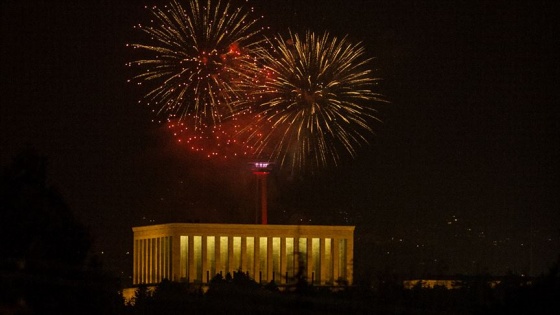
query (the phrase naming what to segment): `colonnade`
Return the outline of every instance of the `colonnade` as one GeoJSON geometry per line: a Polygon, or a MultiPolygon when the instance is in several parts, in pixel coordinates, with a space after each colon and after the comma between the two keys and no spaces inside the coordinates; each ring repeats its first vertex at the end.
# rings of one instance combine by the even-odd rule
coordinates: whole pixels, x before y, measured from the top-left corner
{"type": "Polygon", "coordinates": [[[172,238],[167,236],[165,237],[139,239],[135,239],[133,247],[133,284],[148,283],[158,283],[165,279],[171,279],[171,250],[172,238]]]}
{"type": "Polygon", "coordinates": [[[237,271],[242,271],[255,280],[263,283],[273,281],[277,284],[289,284],[296,281],[298,275],[317,285],[338,285],[341,280],[347,283],[352,283],[353,237],[354,227],[336,226],[238,225],[220,224],[186,224],[167,224],[134,228],[133,284],[148,283],[158,283],[165,278],[177,281],[185,281],[193,283],[207,283],[218,273],[225,277],[227,273],[232,274],[237,271]]]}

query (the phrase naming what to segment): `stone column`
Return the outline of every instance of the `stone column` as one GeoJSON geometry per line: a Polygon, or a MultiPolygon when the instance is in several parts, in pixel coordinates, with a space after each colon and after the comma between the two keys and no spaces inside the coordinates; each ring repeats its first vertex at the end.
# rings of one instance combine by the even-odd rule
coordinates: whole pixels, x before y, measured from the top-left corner
{"type": "Polygon", "coordinates": [[[340,239],[336,238],[333,238],[332,250],[333,254],[332,256],[333,264],[333,280],[335,285],[336,283],[340,276],[339,269],[340,268],[339,263],[340,255],[339,257],[340,251],[340,247],[339,245],[340,239]]]}
{"type": "Polygon", "coordinates": [[[348,238],[346,244],[346,268],[347,280],[349,285],[352,285],[353,281],[353,261],[354,263],[353,254],[353,250],[354,246],[353,242],[353,238],[348,238]]]}
{"type": "Polygon", "coordinates": [[[161,277],[161,237],[158,237],[154,239],[155,256],[154,277],[155,283],[159,283],[161,280],[160,275],[161,277]]]}
{"type": "Polygon", "coordinates": [[[188,257],[187,261],[188,267],[188,272],[187,277],[189,282],[192,283],[195,281],[196,277],[196,267],[194,259],[194,236],[189,234],[188,239],[188,257]]]}
{"type": "MultiPolygon", "coordinates": [[[[307,261],[306,272],[309,283],[312,283],[313,271],[313,262],[314,264],[313,257],[313,246],[312,241],[313,239],[308,237],[307,240],[307,261]]],[[[316,274],[315,277],[317,276],[316,274]]]]}
{"type": "Polygon", "coordinates": [[[295,257],[294,265],[294,271],[293,269],[294,275],[295,275],[299,273],[301,268],[303,274],[307,272],[305,268],[306,265],[305,260],[307,257],[307,253],[303,254],[302,250],[300,248],[300,240],[305,238],[297,237],[293,240],[295,240],[294,247],[294,259],[295,257]],[[302,261],[303,263],[304,266],[302,266],[302,261]]]}
{"type": "Polygon", "coordinates": [[[141,239],[140,241],[139,239],[139,244],[141,252],[139,259],[140,268],[139,269],[139,283],[145,283],[146,281],[146,272],[147,274],[146,265],[146,247],[145,240],[141,239]]]}
{"type": "Polygon", "coordinates": [[[133,281],[133,285],[138,284],[138,278],[137,280],[138,272],[138,260],[137,262],[138,256],[138,251],[137,240],[134,239],[133,242],[133,278],[132,276],[133,281]]]}
{"type": "Polygon", "coordinates": [[[215,236],[215,249],[214,247],[215,255],[215,259],[216,273],[220,273],[222,270],[221,256],[220,245],[220,236],[215,236]]]}
{"type": "Polygon", "coordinates": [[[153,256],[154,252],[153,247],[153,240],[154,239],[150,238],[148,240],[147,238],[148,246],[148,250],[147,254],[148,258],[148,283],[153,283],[153,262],[154,258],[153,256]]]}
{"type": "Polygon", "coordinates": [[[327,280],[327,268],[325,258],[325,250],[326,246],[325,245],[325,241],[326,241],[324,237],[320,237],[320,251],[319,255],[320,259],[320,266],[319,270],[320,276],[320,284],[325,284],[327,280]]]}
{"type": "Polygon", "coordinates": [[[234,263],[233,246],[233,237],[234,236],[230,235],[228,237],[228,272],[233,276],[234,263]]]}
{"type": "Polygon", "coordinates": [[[181,276],[181,252],[180,235],[174,233],[169,239],[171,252],[169,256],[170,256],[171,260],[170,262],[171,278],[170,280],[179,281],[181,276]]]}
{"type": "Polygon", "coordinates": [[[244,236],[242,236],[241,241],[241,248],[240,252],[241,266],[242,271],[245,272],[247,271],[247,247],[246,237],[244,236]]]}
{"type": "Polygon", "coordinates": [[[259,280],[260,264],[260,237],[256,236],[254,238],[254,275],[253,277],[256,282],[260,281],[259,280]]]}
{"type": "Polygon", "coordinates": [[[162,237],[161,240],[161,279],[168,278],[167,274],[166,276],[167,262],[167,253],[166,249],[167,243],[167,237],[162,237]]]}
{"type": "Polygon", "coordinates": [[[286,239],[285,237],[281,237],[280,244],[280,266],[279,270],[280,274],[278,275],[277,276],[277,282],[280,283],[286,283],[287,279],[284,279],[287,269],[287,264],[286,243],[286,239]]]}
{"type": "Polygon", "coordinates": [[[273,238],[269,236],[267,238],[267,269],[266,271],[267,275],[266,277],[268,283],[272,280],[273,268],[273,238]]]}
{"type": "Polygon", "coordinates": [[[206,276],[208,268],[207,256],[207,236],[203,235],[201,241],[201,261],[202,277],[201,282],[204,283],[206,282],[207,278],[206,276]]]}
{"type": "MultiPolygon", "coordinates": [[[[165,277],[170,280],[174,280],[173,279],[171,272],[171,258],[172,260],[171,253],[171,238],[169,235],[166,239],[165,245],[166,245],[165,249],[166,251],[165,255],[166,259],[166,266],[165,277]]],[[[178,273],[178,279],[180,279],[180,270],[178,273]]],[[[180,245],[179,247],[179,252],[180,250],[180,245]]],[[[179,258],[180,256],[180,251],[179,253],[179,258]]]]}

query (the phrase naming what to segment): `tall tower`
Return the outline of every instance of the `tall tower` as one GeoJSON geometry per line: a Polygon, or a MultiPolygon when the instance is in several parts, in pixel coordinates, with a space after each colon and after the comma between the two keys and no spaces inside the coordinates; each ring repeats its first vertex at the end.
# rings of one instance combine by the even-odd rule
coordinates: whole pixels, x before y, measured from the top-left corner
{"type": "Polygon", "coordinates": [[[273,163],[267,162],[251,162],[250,164],[252,173],[256,175],[257,179],[257,195],[260,195],[261,223],[261,224],[266,225],[268,220],[267,217],[268,206],[267,201],[267,175],[271,172],[273,163]]]}

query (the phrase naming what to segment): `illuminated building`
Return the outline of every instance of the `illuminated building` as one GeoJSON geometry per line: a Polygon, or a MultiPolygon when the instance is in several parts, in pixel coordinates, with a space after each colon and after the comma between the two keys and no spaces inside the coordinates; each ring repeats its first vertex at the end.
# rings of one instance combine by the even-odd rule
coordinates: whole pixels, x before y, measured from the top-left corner
{"type": "Polygon", "coordinates": [[[314,285],[336,285],[346,283],[351,284],[353,275],[353,226],[272,225],[235,224],[170,223],[157,225],[134,227],[133,285],[144,284],[158,284],[164,279],[193,283],[206,284],[219,272],[224,276],[235,271],[244,271],[257,282],[266,283],[272,281],[279,285],[294,283],[298,272],[314,285]]]}

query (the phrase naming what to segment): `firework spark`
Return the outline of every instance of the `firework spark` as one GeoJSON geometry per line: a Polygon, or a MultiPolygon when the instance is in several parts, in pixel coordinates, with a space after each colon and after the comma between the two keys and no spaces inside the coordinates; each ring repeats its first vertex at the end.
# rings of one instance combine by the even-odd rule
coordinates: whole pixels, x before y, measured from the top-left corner
{"type": "Polygon", "coordinates": [[[196,118],[191,115],[187,115],[181,120],[171,120],[167,123],[167,127],[172,133],[178,143],[192,153],[208,159],[214,159],[227,160],[253,157],[255,148],[240,140],[237,136],[241,128],[248,125],[253,119],[248,112],[238,114],[234,115],[216,125],[200,124],[195,123],[196,118]]]}
{"type": "Polygon", "coordinates": [[[215,124],[236,105],[245,102],[248,88],[244,83],[255,74],[256,66],[252,53],[260,44],[259,36],[262,29],[257,26],[258,19],[250,17],[252,9],[246,10],[242,7],[235,7],[228,2],[209,0],[205,3],[201,1],[191,0],[186,8],[175,0],[163,8],[154,7],[150,9],[153,18],[148,26],[139,25],[135,26],[148,37],[147,43],[129,44],[134,48],[142,51],[143,58],[127,64],[140,70],[131,80],[147,87],[147,92],[144,98],[148,104],[155,107],[154,112],[164,115],[167,120],[183,119],[189,115],[196,118],[196,124],[210,123],[215,124]]]}
{"type": "Polygon", "coordinates": [[[259,57],[265,65],[262,75],[256,80],[260,86],[254,96],[261,101],[257,108],[261,116],[255,127],[245,131],[248,143],[252,143],[260,157],[267,157],[284,167],[289,167],[293,171],[316,170],[331,164],[338,164],[344,154],[355,157],[359,146],[368,143],[368,136],[373,133],[371,123],[376,120],[376,110],[371,106],[374,101],[383,101],[382,96],[371,91],[377,80],[367,68],[370,59],[364,57],[365,53],[362,44],[352,44],[345,38],[339,39],[328,34],[318,35],[308,31],[303,37],[291,33],[286,37],[278,36],[268,41],[271,48],[259,50],[259,57]]]}

